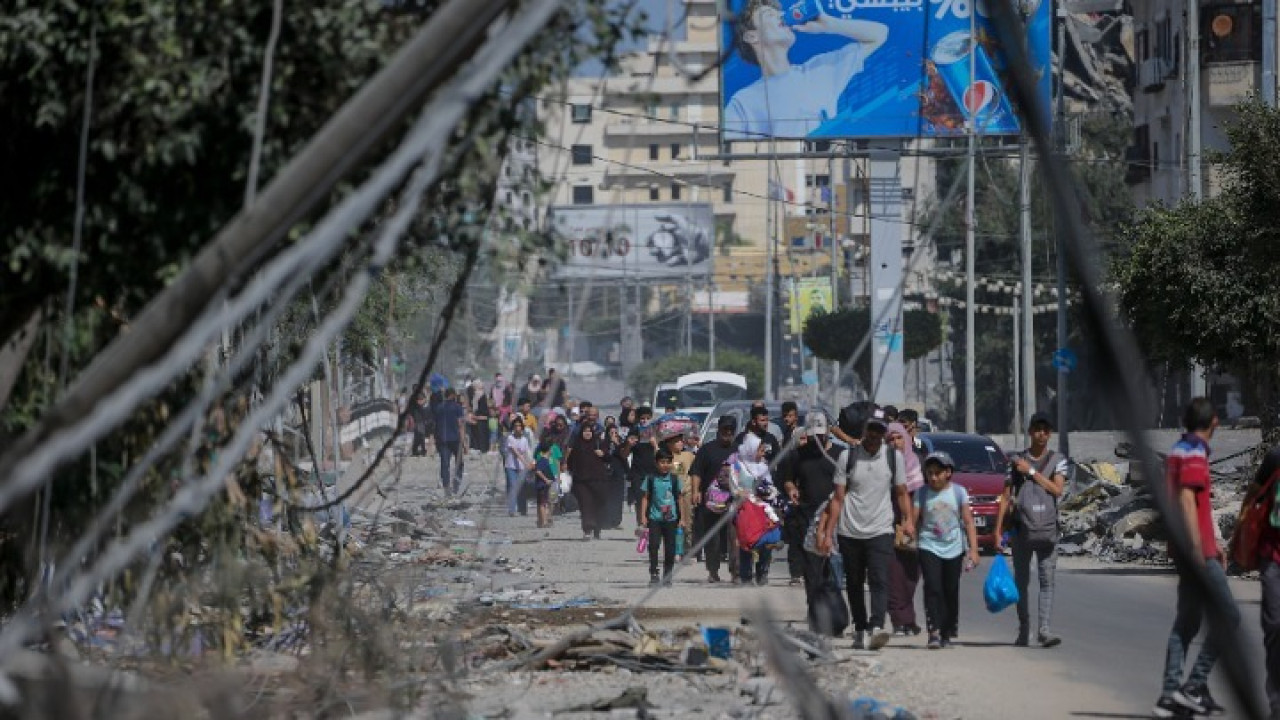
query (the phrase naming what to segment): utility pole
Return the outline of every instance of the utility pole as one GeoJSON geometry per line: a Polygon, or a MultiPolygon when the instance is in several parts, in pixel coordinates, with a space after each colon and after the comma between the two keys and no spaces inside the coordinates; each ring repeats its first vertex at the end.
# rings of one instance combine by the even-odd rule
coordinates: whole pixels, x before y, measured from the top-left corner
{"type": "MultiPolygon", "coordinates": [[[[1068,341],[1067,326],[1066,263],[1065,233],[1060,229],[1056,232],[1057,312],[1056,344],[1059,350],[1066,349],[1068,341]]],[[[1059,441],[1059,452],[1069,457],[1068,408],[1068,368],[1066,363],[1059,362],[1057,369],[1057,417],[1056,422],[1059,441]]],[[[1058,85],[1055,100],[1056,125],[1060,131],[1063,126],[1063,102],[1066,10],[1060,2],[1057,8],[1058,85]]],[[[1065,153],[1065,147],[1059,144],[1059,151],[1065,153]]]]}
{"type": "MultiPolygon", "coordinates": [[[[1186,87],[1188,111],[1187,144],[1187,156],[1189,196],[1196,202],[1203,200],[1202,153],[1202,105],[1201,88],[1199,0],[1187,0],[1186,19],[1186,87]]],[[[1193,362],[1191,369],[1190,390],[1193,397],[1208,395],[1204,366],[1193,362]]]]}
{"type": "Polygon", "coordinates": [[[1022,322],[1021,354],[1022,382],[1022,419],[1029,419],[1036,410],[1036,396],[1033,310],[1031,206],[1030,191],[1032,162],[1029,145],[1024,134],[1021,142],[1020,173],[1020,222],[1022,273],[1022,302],[1021,306],[1022,322]]]}
{"type": "Polygon", "coordinates": [[[709,359],[709,370],[716,370],[716,351],[715,320],[716,312],[714,300],[716,292],[715,288],[714,279],[709,278],[708,289],[708,313],[709,345],[708,349],[709,359]]]}
{"type": "MultiPolygon", "coordinates": [[[[1014,401],[1013,434],[1015,447],[1022,447],[1022,435],[1024,428],[1023,414],[1022,409],[1020,359],[1020,332],[1019,323],[1020,319],[1019,296],[1015,291],[1011,311],[1013,335],[1013,397],[1014,401]]],[[[1022,295],[1024,298],[1028,294],[1024,289],[1022,295]]]]}
{"type": "MultiPolygon", "coordinates": [[[[835,152],[833,147],[828,157],[828,166],[826,196],[828,219],[827,241],[829,246],[830,262],[831,306],[827,311],[834,312],[839,306],[839,296],[838,261],[840,252],[836,238],[836,199],[834,178],[835,174],[835,152]]],[[[839,361],[832,361],[832,384],[830,390],[833,401],[839,386],[841,365],[839,361]]],[[[815,375],[819,375],[816,370],[819,366],[815,356],[815,375]]]]}
{"type": "MultiPolygon", "coordinates": [[[[968,433],[976,433],[976,369],[975,310],[975,181],[976,127],[973,117],[968,117],[967,122],[968,145],[967,182],[967,193],[965,210],[966,304],[965,314],[966,318],[965,407],[965,428],[968,433]]],[[[976,75],[976,51],[969,53],[969,86],[973,85],[976,75]]],[[[970,48],[976,47],[976,13],[970,13],[970,48]]]]}
{"type": "Polygon", "coordinates": [[[1271,107],[1275,107],[1277,91],[1276,78],[1277,59],[1276,55],[1277,37],[1277,7],[1276,0],[1262,0],[1262,16],[1263,20],[1262,39],[1262,81],[1261,96],[1265,104],[1271,107]]]}
{"type": "Polygon", "coordinates": [[[766,275],[765,300],[764,377],[764,392],[765,400],[773,400],[773,341],[774,285],[775,279],[773,274],[774,236],[774,216],[776,216],[775,199],[776,186],[773,180],[774,170],[773,163],[770,163],[768,174],[769,182],[769,199],[766,206],[766,275]]]}

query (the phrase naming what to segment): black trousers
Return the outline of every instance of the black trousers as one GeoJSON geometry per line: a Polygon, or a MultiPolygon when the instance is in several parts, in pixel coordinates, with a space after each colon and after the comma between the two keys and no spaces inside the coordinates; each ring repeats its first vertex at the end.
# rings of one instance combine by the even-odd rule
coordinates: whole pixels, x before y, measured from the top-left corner
{"type": "Polygon", "coordinates": [[[866,539],[857,539],[838,535],[839,549],[844,562],[846,591],[848,595],[854,628],[858,631],[884,627],[888,601],[889,567],[892,559],[894,534],[890,533],[866,539]],[[869,586],[870,604],[869,613],[863,586],[869,586]]]}
{"type": "MultiPolygon", "coordinates": [[[[713,534],[711,530],[723,517],[723,513],[714,513],[703,507],[696,509],[697,519],[697,536],[700,542],[702,538],[708,538],[707,542],[702,551],[707,572],[718,575],[725,552],[730,546],[729,528],[733,526],[732,520],[713,534]]],[[[733,554],[736,559],[736,547],[731,549],[735,550],[733,554]]]]}
{"type": "Polygon", "coordinates": [[[920,550],[918,554],[921,573],[924,581],[924,591],[929,633],[938,632],[947,638],[954,637],[958,629],[959,597],[960,580],[963,572],[964,554],[951,558],[942,558],[926,550],[920,550]]]}
{"type": "Polygon", "coordinates": [[[797,506],[792,508],[785,518],[782,525],[783,539],[787,546],[787,563],[790,578],[795,579],[803,578],[805,563],[803,542],[813,512],[806,513],[801,507],[797,506]]]}
{"type": "Polygon", "coordinates": [[[648,521],[649,537],[648,551],[649,555],[649,569],[651,577],[658,575],[658,561],[659,549],[662,549],[663,566],[662,577],[668,577],[671,573],[675,563],[675,550],[676,532],[678,525],[677,521],[659,521],[652,520],[648,521]]]}

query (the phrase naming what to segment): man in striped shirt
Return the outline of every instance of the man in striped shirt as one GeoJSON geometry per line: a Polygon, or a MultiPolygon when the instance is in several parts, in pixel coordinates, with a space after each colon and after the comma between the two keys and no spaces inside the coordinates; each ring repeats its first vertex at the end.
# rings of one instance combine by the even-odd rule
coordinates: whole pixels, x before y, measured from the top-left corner
{"type": "Polygon", "coordinates": [[[1211,503],[1210,449],[1208,443],[1219,423],[1215,410],[1208,398],[1198,397],[1191,401],[1184,413],[1183,422],[1186,432],[1174,445],[1166,460],[1166,475],[1172,502],[1179,507],[1192,550],[1189,557],[1173,556],[1179,571],[1177,613],[1168,642],[1162,692],[1152,714],[1159,718],[1187,717],[1191,714],[1220,715],[1226,711],[1210,696],[1207,684],[1208,676],[1218,656],[1220,639],[1213,632],[1207,637],[1188,677],[1182,681],[1184,660],[1191,642],[1199,632],[1208,604],[1223,613],[1232,632],[1239,623],[1240,615],[1224,574],[1225,556],[1216,541],[1211,503]],[[1201,569],[1207,585],[1203,594],[1196,585],[1193,574],[1201,569]]]}

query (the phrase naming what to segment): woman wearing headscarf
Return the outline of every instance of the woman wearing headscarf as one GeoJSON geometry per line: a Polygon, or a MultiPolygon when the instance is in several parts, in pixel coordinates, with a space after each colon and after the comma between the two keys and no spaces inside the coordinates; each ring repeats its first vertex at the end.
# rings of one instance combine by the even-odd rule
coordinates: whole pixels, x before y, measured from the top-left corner
{"type": "MultiPolygon", "coordinates": [[[[916,547],[905,543],[898,543],[895,538],[895,550],[890,565],[890,576],[888,602],[888,612],[895,635],[913,635],[922,632],[916,618],[914,598],[921,574],[916,547]]],[[[905,460],[906,490],[912,495],[914,504],[914,495],[924,484],[923,470],[919,458],[914,449],[912,436],[901,422],[892,422],[887,426],[886,441],[901,453],[905,460]]],[[[895,527],[902,521],[895,503],[895,527]]]]}
{"type": "Polygon", "coordinates": [[[531,404],[536,410],[541,407],[543,398],[543,390],[541,378],[536,374],[532,374],[529,378],[522,392],[522,397],[527,398],[531,404]]]}
{"type": "Polygon", "coordinates": [[[566,454],[565,463],[573,479],[571,490],[578,502],[584,540],[599,539],[602,526],[602,517],[610,473],[606,441],[601,438],[592,424],[583,423],[573,435],[566,454]]]}
{"type": "Polygon", "coordinates": [[[490,435],[489,418],[492,414],[490,403],[482,381],[475,380],[468,393],[470,400],[470,414],[468,418],[468,426],[471,451],[482,454],[489,452],[490,446],[490,435]]]}

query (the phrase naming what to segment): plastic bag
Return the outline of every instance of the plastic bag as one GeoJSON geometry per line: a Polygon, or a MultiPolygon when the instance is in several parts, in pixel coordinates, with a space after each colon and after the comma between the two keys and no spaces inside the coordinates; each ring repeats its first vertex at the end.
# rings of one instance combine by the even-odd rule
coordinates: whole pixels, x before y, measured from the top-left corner
{"type": "Polygon", "coordinates": [[[636,547],[636,553],[643,553],[647,550],[649,542],[649,530],[646,528],[639,536],[636,547]]]}
{"type": "Polygon", "coordinates": [[[559,475],[559,492],[563,495],[570,493],[572,489],[573,478],[569,472],[561,472],[559,475]]]}
{"type": "Polygon", "coordinates": [[[984,601],[989,612],[998,613],[1009,606],[1017,603],[1019,599],[1018,590],[1011,572],[1003,555],[996,555],[993,559],[983,586],[984,601]]]}

